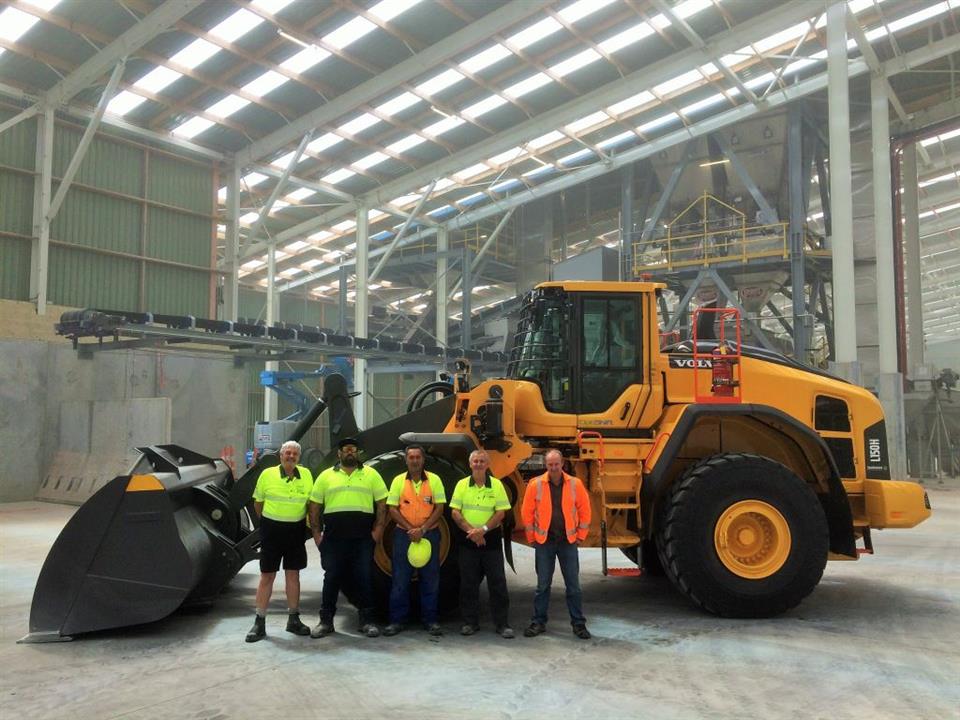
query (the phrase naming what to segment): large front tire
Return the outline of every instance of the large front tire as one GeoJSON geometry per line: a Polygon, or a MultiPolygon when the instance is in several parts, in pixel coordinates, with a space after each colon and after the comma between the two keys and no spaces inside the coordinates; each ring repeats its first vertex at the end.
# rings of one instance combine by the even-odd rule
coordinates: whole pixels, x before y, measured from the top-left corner
{"type": "Polygon", "coordinates": [[[703,610],[726,617],[769,617],[797,606],[819,583],[828,555],[828,527],[821,505],[810,487],[786,467],[765,457],[743,454],[721,454],[706,459],[689,469],[670,491],[658,533],[658,547],[668,577],[680,591],[703,610]]]}

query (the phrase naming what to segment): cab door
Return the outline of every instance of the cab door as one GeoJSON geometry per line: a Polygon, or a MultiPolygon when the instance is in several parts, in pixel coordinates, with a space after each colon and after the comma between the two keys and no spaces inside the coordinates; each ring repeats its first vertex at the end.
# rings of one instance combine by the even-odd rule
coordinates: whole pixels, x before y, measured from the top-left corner
{"type": "Polygon", "coordinates": [[[637,412],[646,402],[650,389],[643,381],[643,331],[641,293],[607,294],[583,293],[579,301],[579,315],[576,365],[578,365],[576,398],[578,425],[581,429],[596,429],[602,432],[611,429],[630,427],[631,419],[639,416],[637,412]]]}

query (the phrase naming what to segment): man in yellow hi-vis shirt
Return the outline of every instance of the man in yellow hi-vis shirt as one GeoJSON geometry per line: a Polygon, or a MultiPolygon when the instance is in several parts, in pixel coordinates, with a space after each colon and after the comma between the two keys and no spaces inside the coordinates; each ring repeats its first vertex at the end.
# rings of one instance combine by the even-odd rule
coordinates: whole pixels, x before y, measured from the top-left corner
{"type": "Polygon", "coordinates": [[[253,495],[255,510],[260,517],[260,531],[261,539],[260,562],[261,576],[256,595],[256,620],[246,637],[246,642],[257,642],[265,637],[265,618],[275,578],[282,560],[285,573],[285,585],[289,616],[286,630],[297,635],[308,635],[310,630],[299,618],[300,584],[299,572],[308,565],[305,547],[305,521],[308,497],[313,486],[310,470],[298,464],[302,448],[296,441],[287,441],[280,448],[281,464],[264,470],[259,476],[253,495]]]}
{"type": "Polygon", "coordinates": [[[489,458],[485,450],[475,450],[470,455],[471,475],[460,480],[454,490],[450,504],[453,519],[466,534],[459,553],[460,581],[460,604],[464,623],[461,629],[461,635],[473,635],[479,628],[479,587],[484,575],[487,581],[491,610],[498,635],[509,639],[515,636],[508,620],[509,602],[504,566],[502,524],[506,510],[511,507],[502,482],[489,474],[489,458]]]}

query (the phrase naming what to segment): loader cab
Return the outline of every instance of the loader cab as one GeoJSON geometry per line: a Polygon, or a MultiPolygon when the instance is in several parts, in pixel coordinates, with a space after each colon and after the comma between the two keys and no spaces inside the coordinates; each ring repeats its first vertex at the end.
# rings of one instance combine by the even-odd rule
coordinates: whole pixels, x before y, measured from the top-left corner
{"type": "Polygon", "coordinates": [[[508,368],[508,378],[535,382],[540,388],[545,406],[550,412],[576,414],[579,426],[604,428],[627,427],[644,398],[643,293],[580,290],[570,291],[558,286],[540,286],[525,298],[508,368]]]}

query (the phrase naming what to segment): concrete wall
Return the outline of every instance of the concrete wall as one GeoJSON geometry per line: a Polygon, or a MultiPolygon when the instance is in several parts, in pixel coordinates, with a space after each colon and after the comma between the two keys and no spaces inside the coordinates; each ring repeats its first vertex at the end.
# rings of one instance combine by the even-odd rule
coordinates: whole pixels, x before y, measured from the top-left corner
{"type": "MultiPolygon", "coordinates": [[[[223,456],[242,469],[247,395],[247,373],[229,358],[148,350],[122,350],[97,352],[91,359],[81,359],[66,339],[56,337],[51,329],[60,312],[38,319],[29,303],[1,302],[0,307],[0,502],[32,499],[60,449],[70,451],[85,444],[84,431],[76,426],[61,428],[61,421],[68,423],[75,404],[93,401],[118,401],[116,418],[137,418],[126,411],[135,404],[124,401],[141,398],[169,398],[171,409],[170,441],[211,456],[223,456]]],[[[127,441],[140,442],[139,434],[124,425],[137,420],[115,420],[114,447],[106,449],[120,456],[129,450],[127,441]]],[[[109,429],[89,427],[97,437],[97,452],[104,451],[103,438],[112,436],[109,429]]],[[[159,436],[153,442],[166,440],[159,436]]]]}

